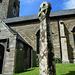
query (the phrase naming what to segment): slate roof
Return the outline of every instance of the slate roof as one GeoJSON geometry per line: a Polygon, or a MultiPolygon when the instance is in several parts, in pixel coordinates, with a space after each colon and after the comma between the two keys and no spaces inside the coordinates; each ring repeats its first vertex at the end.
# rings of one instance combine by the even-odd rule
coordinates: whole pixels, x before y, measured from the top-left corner
{"type": "MultiPolygon", "coordinates": [[[[38,19],[38,15],[36,14],[34,15],[24,16],[11,18],[6,19],[2,20],[6,23],[13,23],[26,21],[33,20],[37,20],[38,19]]],[[[57,17],[66,16],[75,15],[75,9],[68,9],[70,10],[65,10],[59,11],[51,12],[50,17],[52,18],[53,17],[57,17]]]]}
{"type": "Polygon", "coordinates": [[[25,40],[23,38],[20,34],[13,29],[7,26],[4,22],[0,20],[3,25],[14,35],[17,35],[17,39],[23,42],[29,46],[31,47],[31,45],[25,40]]]}
{"type": "Polygon", "coordinates": [[[28,43],[23,39],[21,35],[11,28],[9,27],[10,32],[13,33],[14,36],[16,34],[17,35],[17,39],[23,42],[29,46],[31,47],[29,43],[28,43]]]}

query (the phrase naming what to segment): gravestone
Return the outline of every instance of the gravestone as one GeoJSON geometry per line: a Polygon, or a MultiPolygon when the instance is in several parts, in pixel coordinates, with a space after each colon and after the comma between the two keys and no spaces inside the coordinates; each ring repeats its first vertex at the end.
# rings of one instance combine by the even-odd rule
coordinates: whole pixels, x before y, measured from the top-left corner
{"type": "Polygon", "coordinates": [[[47,2],[43,2],[40,7],[38,15],[40,22],[40,75],[56,75],[55,65],[54,58],[54,53],[53,46],[52,37],[52,33],[51,29],[49,16],[51,8],[51,4],[47,2]]]}

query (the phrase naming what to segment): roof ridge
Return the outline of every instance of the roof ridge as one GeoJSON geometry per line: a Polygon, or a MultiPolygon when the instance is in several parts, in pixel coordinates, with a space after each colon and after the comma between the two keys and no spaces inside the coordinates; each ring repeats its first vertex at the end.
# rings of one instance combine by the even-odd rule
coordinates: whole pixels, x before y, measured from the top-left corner
{"type": "MultiPolygon", "coordinates": [[[[36,14],[32,15],[30,15],[17,17],[5,19],[3,21],[6,23],[12,23],[25,21],[33,20],[38,19],[38,15],[36,14]]],[[[67,9],[69,10],[64,10],[51,12],[50,17],[58,17],[70,15],[75,15],[75,9],[67,9]]]]}

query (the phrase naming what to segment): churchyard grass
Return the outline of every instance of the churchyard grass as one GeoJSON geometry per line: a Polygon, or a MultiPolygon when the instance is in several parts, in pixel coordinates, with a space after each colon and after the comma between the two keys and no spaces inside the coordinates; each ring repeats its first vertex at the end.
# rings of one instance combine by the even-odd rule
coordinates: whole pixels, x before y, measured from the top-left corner
{"type": "MultiPolygon", "coordinates": [[[[75,75],[75,64],[58,64],[60,63],[56,64],[56,75],[75,75]]],[[[33,68],[32,68],[25,70],[26,71],[21,73],[15,74],[13,75],[39,75],[39,67],[35,67],[33,68]]]]}

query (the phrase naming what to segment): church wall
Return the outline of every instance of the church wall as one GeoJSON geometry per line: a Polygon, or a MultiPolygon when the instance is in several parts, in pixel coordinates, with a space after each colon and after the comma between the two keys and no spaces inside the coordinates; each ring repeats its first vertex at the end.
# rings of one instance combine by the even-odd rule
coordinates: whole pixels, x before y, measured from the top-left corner
{"type": "Polygon", "coordinates": [[[70,17],[66,19],[65,17],[63,20],[65,29],[65,33],[67,41],[68,53],[68,58],[71,59],[73,58],[73,54],[74,46],[74,42],[73,33],[71,32],[73,28],[75,25],[75,17],[70,17]]]}
{"type": "Polygon", "coordinates": [[[26,69],[31,67],[31,48],[27,45],[19,40],[17,40],[16,46],[16,50],[15,63],[15,73],[22,72],[26,69]]]}
{"type": "Polygon", "coordinates": [[[31,22],[27,23],[23,23],[19,24],[14,24],[11,26],[10,27],[17,31],[20,35],[21,33],[21,35],[25,40],[26,38],[26,40],[34,49],[35,51],[36,47],[36,38],[35,34],[36,32],[39,28],[39,23],[37,22],[31,22]]]}
{"type": "MultiPolygon", "coordinates": [[[[2,10],[2,3],[0,3],[0,14],[1,16],[2,10]]],[[[1,18],[2,17],[0,17],[0,18],[1,18]]]]}
{"type": "Polygon", "coordinates": [[[2,6],[0,18],[3,19],[7,18],[7,14],[8,10],[9,0],[2,0],[2,6]]]}
{"type": "Polygon", "coordinates": [[[14,73],[14,65],[15,55],[16,43],[16,36],[13,36],[9,38],[9,42],[8,45],[9,43],[8,47],[9,49],[8,50],[6,49],[5,53],[4,60],[3,73],[1,74],[6,75],[10,74],[10,75],[14,73]]]}
{"type": "Polygon", "coordinates": [[[2,75],[7,75],[5,74],[9,75],[7,74],[13,74],[14,70],[14,61],[15,55],[16,41],[16,35],[13,35],[9,30],[6,24],[1,21],[0,22],[0,43],[5,45],[3,45],[4,47],[4,57],[3,62],[2,75]],[[4,41],[5,40],[7,41],[4,41]]]}
{"type": "Polygon", "coordinates": [[[7,16],[8,18],[13,17],[13,12],[14,0],[10,0],[9,3],[8,11],[7,14],[8,12],[7,16]],[[10,7],[11,7],[11,8],[10,9],[10,7]]]}
{"type": "MultiPolygon", "coordinates": [[[[68,33],[66,36],[70,37],[68,38],[69,42],[69,46],[72,46],[68,49],[71,51],[74,47],[74,45],[73,36],[71,31],[73,27],[74,25],[75,27],[74,23],[75,25],[75,18],[70,16],[71,17],[68,17],[64,18],[66,17],[58,18],[51,18],[51,22],[50,23],[52,27],[53,37],[54,50],[55,56],[56,58],[60,58],[60,49],[59,38],[58,25],[58,20],[63,20],[63,21],[65,25],[65,32],[67,29],[68,33]]],[[[31,21],[19,23],[12,24],[8,25],[13,29],[14,29],[19,33],[21,34],[23,38],[27,40],[28,42],[34,49],[36,52],[36,35],[35,34],[39,28],[40,24],[38,20],[36,21],[31,21]]]]}
{"type": "Polygon", "coordinates": [[[16,0],[16,3],[15,0],[10,0],[9,3],[8,11],[7,16],[7,18],[17,17],[16,16],[18,17],[19,15],[19,4],[20,4],[19,0],[16,0]]]}
{"type": "Polygon", "coordinates": [[[14,4],[15,0],[2,0],[2,2],[0,4],[0,19],[3,19],[15,17],[17,16],[18,18],[19,14],[19,7],[20,1],[18,0],[16,0],[16,4],[14,4]],[[15,6],[14,7],[14,5],[15,5],[15,6]]]}

